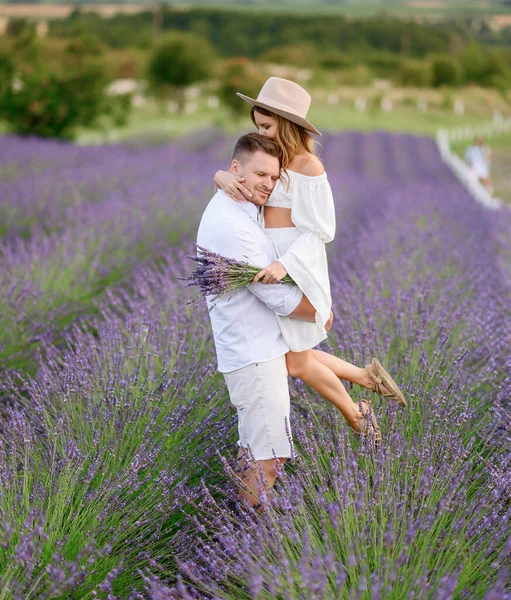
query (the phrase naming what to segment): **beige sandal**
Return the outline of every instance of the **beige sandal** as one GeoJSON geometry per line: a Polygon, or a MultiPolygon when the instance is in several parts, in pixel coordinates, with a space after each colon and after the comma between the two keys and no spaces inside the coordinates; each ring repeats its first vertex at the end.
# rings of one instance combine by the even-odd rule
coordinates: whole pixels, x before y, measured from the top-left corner
{"type": "Polygon", "coordinates": [[[368,407],[368,411],[365,412],[361,410],[363,416],[360,425],[360,430],[355,430],[352,426],[351,428],[355,436],[360,437],[362,434],[370,437],[374,448],[376,450],[380,447],[382,440],[382,434],[373,409],[371,403],[366,399],[361,399],[360,403],[366,403],[368,407]],[[366,415],[369,415],[370,419],[366,419],[366,415]]]}
{"type": "Polygon", "coordinates": [[[374,391],[378,394],[396,402],[405,408],[408,405],[401,391],[390,375],[377,359],[373,358],[370,365],[366,365],[366,369],[370,377],[375,383],[374,391]]]}

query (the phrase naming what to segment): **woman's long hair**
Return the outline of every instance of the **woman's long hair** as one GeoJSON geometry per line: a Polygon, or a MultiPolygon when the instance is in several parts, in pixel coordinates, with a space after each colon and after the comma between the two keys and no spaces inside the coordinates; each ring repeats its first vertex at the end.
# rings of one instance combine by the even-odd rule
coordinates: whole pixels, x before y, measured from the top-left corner
{"type": "Polygon", "coordinates": [[[263,115],[276,119],[278,126],[275,140],[281,148],[282,156],[281,166],[285,172],[293,158],[295,157],[302,147],[311,153],[317,156],[317,144],[309,134],[306,129],[290,121],[289,120],[261,107],[253,106],[251,110],[251,118],[254,124],[257,127],[254,114],[256,111],[263,115]]]}

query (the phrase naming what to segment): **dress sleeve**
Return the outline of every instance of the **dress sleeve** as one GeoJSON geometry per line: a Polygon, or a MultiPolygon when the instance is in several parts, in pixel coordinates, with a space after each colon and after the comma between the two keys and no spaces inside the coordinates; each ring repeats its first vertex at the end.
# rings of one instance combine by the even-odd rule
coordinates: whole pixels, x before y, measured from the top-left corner
{"type": "Polygon", "coordinates": [[[324,244],[333,240],[335,236],[336,225],[335,210],[331,188],[325,174],[316,178],[297,178],[293,181],[291,218],[296,227],[302,234],[290,247],[284,255],[278,259],[289,272],[286,266],[288,254],[297,254],[305,259],[310,248],[311,240],[324,244]]]}
{"type": "Polygon", "coordinates": [[[331,187],[325,175],[317,178],[306,178],[293,181],[293,193],[291,219],[299,231],[315,233],[324,244],[334,240],[336,226],[335,211],[331,187]]]}

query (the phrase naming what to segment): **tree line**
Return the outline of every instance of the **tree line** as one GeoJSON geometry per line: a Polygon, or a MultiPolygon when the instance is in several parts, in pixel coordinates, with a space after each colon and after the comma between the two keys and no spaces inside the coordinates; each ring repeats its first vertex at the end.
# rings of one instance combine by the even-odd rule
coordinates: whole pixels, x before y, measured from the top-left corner
{"type": "MultiPolygon", "coordinates": [[[[386,50],[396,52],[404,51],[412,56],[423,56],[429,52],[447,51],[454,35],[466,40],[474,35],[466,25],[417,23],[413,21],[407,22],[388,17],[378,17],[352,20],[341,16],[277,14],[239,11],[196,7],[185,11],[162,5],[159,9],[157,20],[163,30],[181,30],[201,35],[210,41],[221,56],[244,56],[255,58],[276,46],[309,42],[322,51],[335,49],[341,51],[368,49],[386,50]]],[[[96,13],[86,13],[77,9],[68,18],[51,22],[50,33],[57,36],[72,36],[81,30],[93,28],[102,41],[111,46],[119,48],[134,45],[146,49],[151,43],[154,21],[153,11],[145,11],[131,15],[119,14],[106,20],[96,13]]]]}
{"type": "Polygon", "coordinates": [[[345,83],[368,84],[374,76],[385,77],[400,85],[421,87],[434,86],[454,86],[470,82],[507,91],[511,86],[511,50],[504,44],[482,44],[470,29],[459,23],[432,25],[385,18],[350,21],[342,17],[334,18],[252,14],[199,8],[186,11],[175,10],[162,6],[159,11],[105,18],[76,10],[68,19],[52,22],[47,39],[38,38],[34,24],[22,19],[10,21],[4,38],[0,38],[0,117],[17,133],[53,137],[72,138],[78,126],[95,126],[99,121],[110,118],[117,124],[125,123],[132,102],[129,97],[106,97],[106,86],[113,77],[108,60],[108,48],[139,48],[145,59],[133,76],[147,81],[146,92],[165,103],[171,97],[183,106],[185,86],[207,79],[217,79],[220,99],[236,113],[241,104],[233,92],[239,88],[256,95],[261,84],[260,75],[252,60],[288,64],[341,74],[345,83]]]}
{"type": "Polygon", "coordinates": [[[261,13],[197,7],[183,10],[162,5],[157,12],[146,11],[133,15],[119,15],[106,19],[96,14],[74,11],[67,19],[51,22],[50,35],[57,37],[75,37],[86,31],[94,31],[103,44],[112,48],[136,47],[150,50],[159,35],[166,32],[179,31],[198,35],[209,42],[219,57],[228,58],[243,57],[304,67],[349,70],[363,64],[369,71],[369,76],[392,77],[398,84],[419,86],[456,85],[471,83],[507,89],[511,84],[511,28],[496,33],[487,24],[466,19],[436,23],[408,21],[382,16],[352,20],[342,16],[304,15],[261,13]]]}

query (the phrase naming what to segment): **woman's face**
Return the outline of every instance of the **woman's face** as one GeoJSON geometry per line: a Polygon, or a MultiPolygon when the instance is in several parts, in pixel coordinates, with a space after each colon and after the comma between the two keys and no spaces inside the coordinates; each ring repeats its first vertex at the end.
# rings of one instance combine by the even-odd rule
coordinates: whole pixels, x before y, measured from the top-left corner
{"type": "Polygon", "coordinates": [[[277,134],[278,124],[276,119],[270,116],[266,116],[262,114],[256,110],[254,113],[254,117],[255,123],[259,133],[271,139],[275,139],[277,134]]]}

